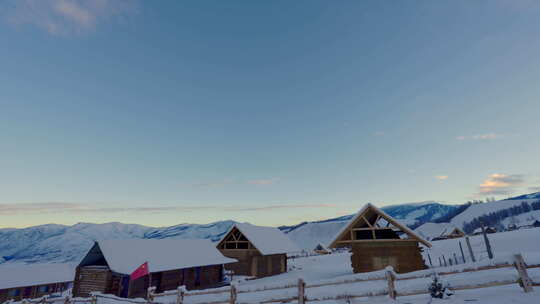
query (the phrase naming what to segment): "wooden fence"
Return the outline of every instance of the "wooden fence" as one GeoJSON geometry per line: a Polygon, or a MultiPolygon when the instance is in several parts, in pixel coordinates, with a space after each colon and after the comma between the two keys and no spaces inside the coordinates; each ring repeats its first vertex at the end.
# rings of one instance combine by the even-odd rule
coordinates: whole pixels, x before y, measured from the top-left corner
{"type": "MultiPolygon", "coordinates": [[[[540,286],[539,282],[533,282],[527,273],[527,269],[540,268],[540,265],[526,265],[521,255],[517,253],[512,264],[467,268],[460,271],[435,272],[413,276],[397,275],[390,266],[384,271],[384,276],[373,278],[359,278],[335,282],[308,284],[301,278],[294,284],[264,288],[244,290],[239,289],[234,284],[229,287],[203,291],[187,291],[183,285],[176,290],[168,291],[161,293],[155,293],[155,286],[148,289],[147,299],[128,299],[102,294],[95,294],[88,298],[70,298],[70,297],[55,299],[45,297],[34,300],[23,300],[23,304],[97,304],[100,298],[135,304],[153,304],[164,303],[158,298],[173,297],[175,304],[184,304],[187,298],[215,294],[227,294],[227,300],[208,302],[189,301],[199,304],[246,304],[250,302],[238,302],[238,294],[253,293],[275,290],[282,290],[296,288],[295,296],[255,301],[262,304],[279,302],[284,303],[295,301],[299,304],[316,301],[345,299],[388,295],[392,299],[402,296],[429,294],[427,288],[402,292],[396,292],[395,281],[417,279],[430,277],[434,275],[445,276],[463,273],[514,267],[517,271],[519,279],[486,283],[470,284],[449,287],[450,290],[464,290],[515,284],[519,284],[524,292],[531,292],[534,286],[540,286]],[[372,292],[354,295],[339,295],[320,298],[311,298],[306,295],[306,289],[363,282],[380,281],[385,284],[384,291],[376,293],[372,292]]],[[[171,304],[174,301],[166,301],[171,304]]]]}

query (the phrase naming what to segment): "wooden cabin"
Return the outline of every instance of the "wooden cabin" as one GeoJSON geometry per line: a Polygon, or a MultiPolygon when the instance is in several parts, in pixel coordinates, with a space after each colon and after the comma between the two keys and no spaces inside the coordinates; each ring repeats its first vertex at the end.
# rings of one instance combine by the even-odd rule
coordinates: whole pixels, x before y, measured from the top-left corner
{"type": "Polygon", "coordinates": [[[86,297],[92,292],[100,292],[128,298],[145,297],[149,286],[156,287],[157,292],[172,290],[183,285],[188,289],[202,289],[223,285],[223,264],[236,262],[236,260],[225,257],[216,249],[210,240],[181,240],[131,239],[129,240],[109,240],[96,242],[77,267],[74,283],[73,295],[77,297],[86,297]],[[130,274],[147,261],[150,274],[135,280],[130,280],[130,274]]]}
{"type": "MultiPolygon", "coordinates": [[[[497,229],[494,227],[485,227],[486,234],[492,234],[497,232],[497,229]]],[[[472,234],[473,235],[482,235],[483,233],[481,226],[480,228],[475,229],[472,234]]]]}
{"type": "Polygon", "coordinates": [[[428,222],[430,223],[425,223],[414,230],[417,234],[425,238],[426,240],[431,241],[458,238],[463,237],[466,235],[464,231],[450,223],[434,223],[428,222]]]}
{"type": "Polygon", "coordinates": [[[383,269],[389,265],[393,267],[396,272],[403,273],[427,268],[426,267],[421,252],[420,244],[431,248],[430,243],[404,225],[400,223],[384,212],[371,204],[366,204],[335,237],[329,246],[331,248],[336,248],[349,247],[352,253],[351,258],[352,267],[355,273],[364,272],[368,272],[383,269]]]}
{"type": "Polygon", "coordinates": [[[287,271],[287,253],[301,251],[286,235],[277,228],[256,226],[246,223],[238,223],[231,228],[218,243],[217,247],[222,254],[228,257],[233,258],[239,262],[226,265],[226,269],[234,272],[234,275],[240,275],[256,277],[260,277],[269,276],[285,272],[287,271]]]}
{"type": "Polygon", "coordinates": [[[74,265],[66,264],[32,264],[28,265],[18,265],[0,266],[0,303],[10,300],[18,301],[25,299],[38,298],[47,295],[60,294],[72,287],[75,270],[74,265]]]}
{"type": "Polygon", "coordinates": [[[315,247],[313,250],[316,253],[321,255],[330,254],[331,252],[331,250],[329,249],[323,244],[319,242],[315,247]]]}

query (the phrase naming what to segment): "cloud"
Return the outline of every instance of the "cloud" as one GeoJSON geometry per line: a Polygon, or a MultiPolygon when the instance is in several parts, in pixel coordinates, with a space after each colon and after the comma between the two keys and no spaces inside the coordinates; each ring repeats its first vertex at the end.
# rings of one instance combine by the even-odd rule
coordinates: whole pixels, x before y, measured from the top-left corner
{"type": "Polygon", "coordinates": [[[491,140],[498,139],[504,137],[504,135],[503,134],[491,133],[487,133],[485,134],[480,134],[469,136],[457,136],[456,139],[461,141],[468,140],[491,140]]]}
{"type": "Polygon", "coordinates": [[[520,186],[524,183],[524,179],[523,175],[519,174],[514,174],[510,175],[502,174],[495,173],[490,175],[479,187],[479,195],[507,195],[514,192],[516,188],[520,186]]]}
{"type": "MultiPolygon", "coordinates": [[[[75,214],[106,213],[110,214],[117,213],[134,213],[157,214],[176,212],[192,212],[204,210],[211,210],[221,212],[246,212],[281,209],[316,208],[323,208],[336,207],[332,204],[284,204],[253,206],[220,206],[216,205],[208,206],[192,205],[180,206],[138,207],[100,207],[104,204],[89,204],[62,202],[43,202],[40,203],[4,204],[0,204],[0,216],[22,215],[29,214],[45,214],[52,213],[75,214]]],[[[152,202],[146,205],[154,205],[152,202]]]]}
{"type": "Polygon", "coordinates": [[[531,186],[533,187],[528,187],[528,190],[534,192],[540,192],[540,186],[531,186]]]}
{"type": "Polygon", "coordinates": [[[273,179],[256,179],[254,180],[248,180],[246,183],[254,185],[272,185],[277,180],[273,179]]]}
{"type": "Polygon", "coordinates": [[[102,22],[115,18],[123,18],[135,14],[137,5],[135,0],[24,0],[4,0],[0,5],[0,17],[10,24],[18,26],[23,25],[31,25],[44,30],[53,35],[65,35],[75,33],[80,33],[93,30],[102,22]]]}
{"type": "Polygon", "coordinates": [[[442,181],[443,180],[449,179],[448,178],[448,176],[446,175],[437,175],[439,176],[435,176],[435,178],[442,181]]]}
{"type": "Polygon", "coordinates": [[[280,179],[277,178],[270,178],[266,179],[254,179],[242,181],[232,179],[228,179],[213,181],[200,182],[188,183],[183,183],[179,185],[183,187],[207,188],[211,188],[222,187],[230,185],[271,185],[275,183],[280,179]]]}

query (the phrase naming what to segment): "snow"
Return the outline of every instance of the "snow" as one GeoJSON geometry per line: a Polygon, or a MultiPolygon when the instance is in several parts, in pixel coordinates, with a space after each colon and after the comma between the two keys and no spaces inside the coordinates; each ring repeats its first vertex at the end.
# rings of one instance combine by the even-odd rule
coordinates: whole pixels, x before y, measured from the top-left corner
{"type": "MultiPolygon", "coordinates": [[[[540,264],[540,228],[532,228],[489,234],[487,235],[491,245],[494,256],[493,263],[501,263],[505,261],[511,261],[514,254],[521,253],[528,264],[540,264]]],[[[438,258],[445,254],[446,260],[455,253],[461,263],[462,257],[459,245],[461,241],[466,261],[472,261],[464,238],[457,238],[437,241],[433,241],[433,248],[424,248],[424,259],[428,264],[428,259],[427,255],[429,252],[434,266],[439,266],[438,258]]],[[[482,234],[469,237],[474,254],[477,262],[487,260],[488,257],[482,234]]]]}
{"type": "MultiPolygon", "coordinates": [[[[277,254],[299,252],[300,248],[293,242],[289,239],[290,238],[278,229],[273,227],[256,226],[248,223],[236,223],[229,231],[236,227],[263,255],[277,254]]],[[[229,233],[228,231],[225,236],[229,233]]]]}
{"type": "Polygon", "coordinates": [[[521,205],[523,201],[530,204],[537,201],[537,199],[525,199],[523,200],[504,200],[492,202],[473,204],[462,213],[452,218],[451,223],[457,226],[462,228],[464,223],[467,223],[478,217],[500,210],[509,208],[521,205]]]}
{"type": "MultiPolygon", "coordinates": [[[[308,302],[334,304],[359,303],[398,303],[423,304],[430,303],[463,304],[472,302],[480,304],[525,304],[540,303],[540,288],[536,287],[534,292],[525,294],[518,284],[467,290],[458,290],[447,300],[432,300],[428,294],[409,296],[398,296],[396,301],[390,300],[387,295],[379,295],[387,292],[387,285],[384,270],[367,273],[352,273],[349,252],[292,259],[288,260],[289,272],[274,276],[238,282],[234,281],[238,291],[237,303],[256,303],[272,299],[294,298],[299,290],[295,287],[300,277],[307,283],[306,292],[308,302]],[[284,289],[262,290],[282,286],[289,287],[284,289]],[[328,283],[336,283],[328,286],[314,286],[328,283]],[[359,298],[346,298],[355,295],[364,295],[359,298]],[[335,297],[341,297],[341,300],[328,300],[335,297]],[[353,282],[360,279],[371,281],[353,282]]],[[[487,259],[481,236],[471,237],[471,242],[478,261],[471,264],[467,255],[468,263],[444,267],[439,267],[398,275],[395,284],[398,293],[419,291],[426,292],[433,272],[458,272],[457,274],[441,275],[441,280],[454,288],[464,287],[470,285],[515,281],[519,275],[513,267],[509,267],[469,272],[464,272],[465,269],[474,269],[482,266],[512,263],[512,254],[518,252],[522,254],[527,264],[540,264],[540,242],[536,241],[540,232],[540,227],[493,234],[488,235],[496,257],[492,260],[487,259]]],[[[227,301],[229,297],[229,287],[216,288],[224,293],[190,296],[184,298],[184,304],[206,303],[217,301],[227,301]]],[[[427,251],[433,256],[443,253],[459,252],[459,240],[464,244],[464,238],[432,242],[433,247],[427,251]]],[[[527,271],[534,282],[540,282],[540,268],[532,268],[527,271]]],[[[119,304],[123,303],[111,297],[107,298],[98,297],[98,304],[119,304]]],[[[157,297],[155,301],[161,303],[175,303],[176,296],[157,297]]]]}
{"type": "Polygon", "coordinates": [[[433,239],[433,238],[442,236],[450,234],[456,227],[456,226],[450,223],[426,223],[414,230],[414,231],[423,237],[429,240],[433,239]]]}
{"type": "Polygon", "coordinates": [[[193,267],[202,266],[223,264],[237,262],[237,260],[225,257],[219,252],[211,241],[207,240],[156,240],[152,239],[146,240],[133,239],[129,240],[110,240],[98,241],[98,244],[111,270],[118,273],[125,274],[130,274],[142,264],[147,261],[150,272],[156,272],[193,267]]]}
{"type": "Polygon", "coordinates": [[[32,264],[30,265],[8,265],[0,266],[0,289],[48,284],[73,281],[75,274],[75,266],[71,264],[32,264]]]}

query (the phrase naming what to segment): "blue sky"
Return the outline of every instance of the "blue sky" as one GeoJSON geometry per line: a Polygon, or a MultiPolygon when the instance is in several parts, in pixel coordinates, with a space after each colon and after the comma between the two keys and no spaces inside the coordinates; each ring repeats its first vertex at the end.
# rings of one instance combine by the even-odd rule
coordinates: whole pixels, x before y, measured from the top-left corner
{"type": "Polygon", "coordinates": [[[0,227],[20,227],[48,223],[104,222],[117,221],[159,226],[188,222],[201,223],[229,219],[267,225],[289,224],[343,215],[357,210],[366,202],[383,205],[430,200],[457,203],[489,197],[503,198],[515,194],[540,191],[540,99],[540,3],[536,1],[293,1],[151,1],[5,0],[0,3],[0,184],[0,227]]]}

